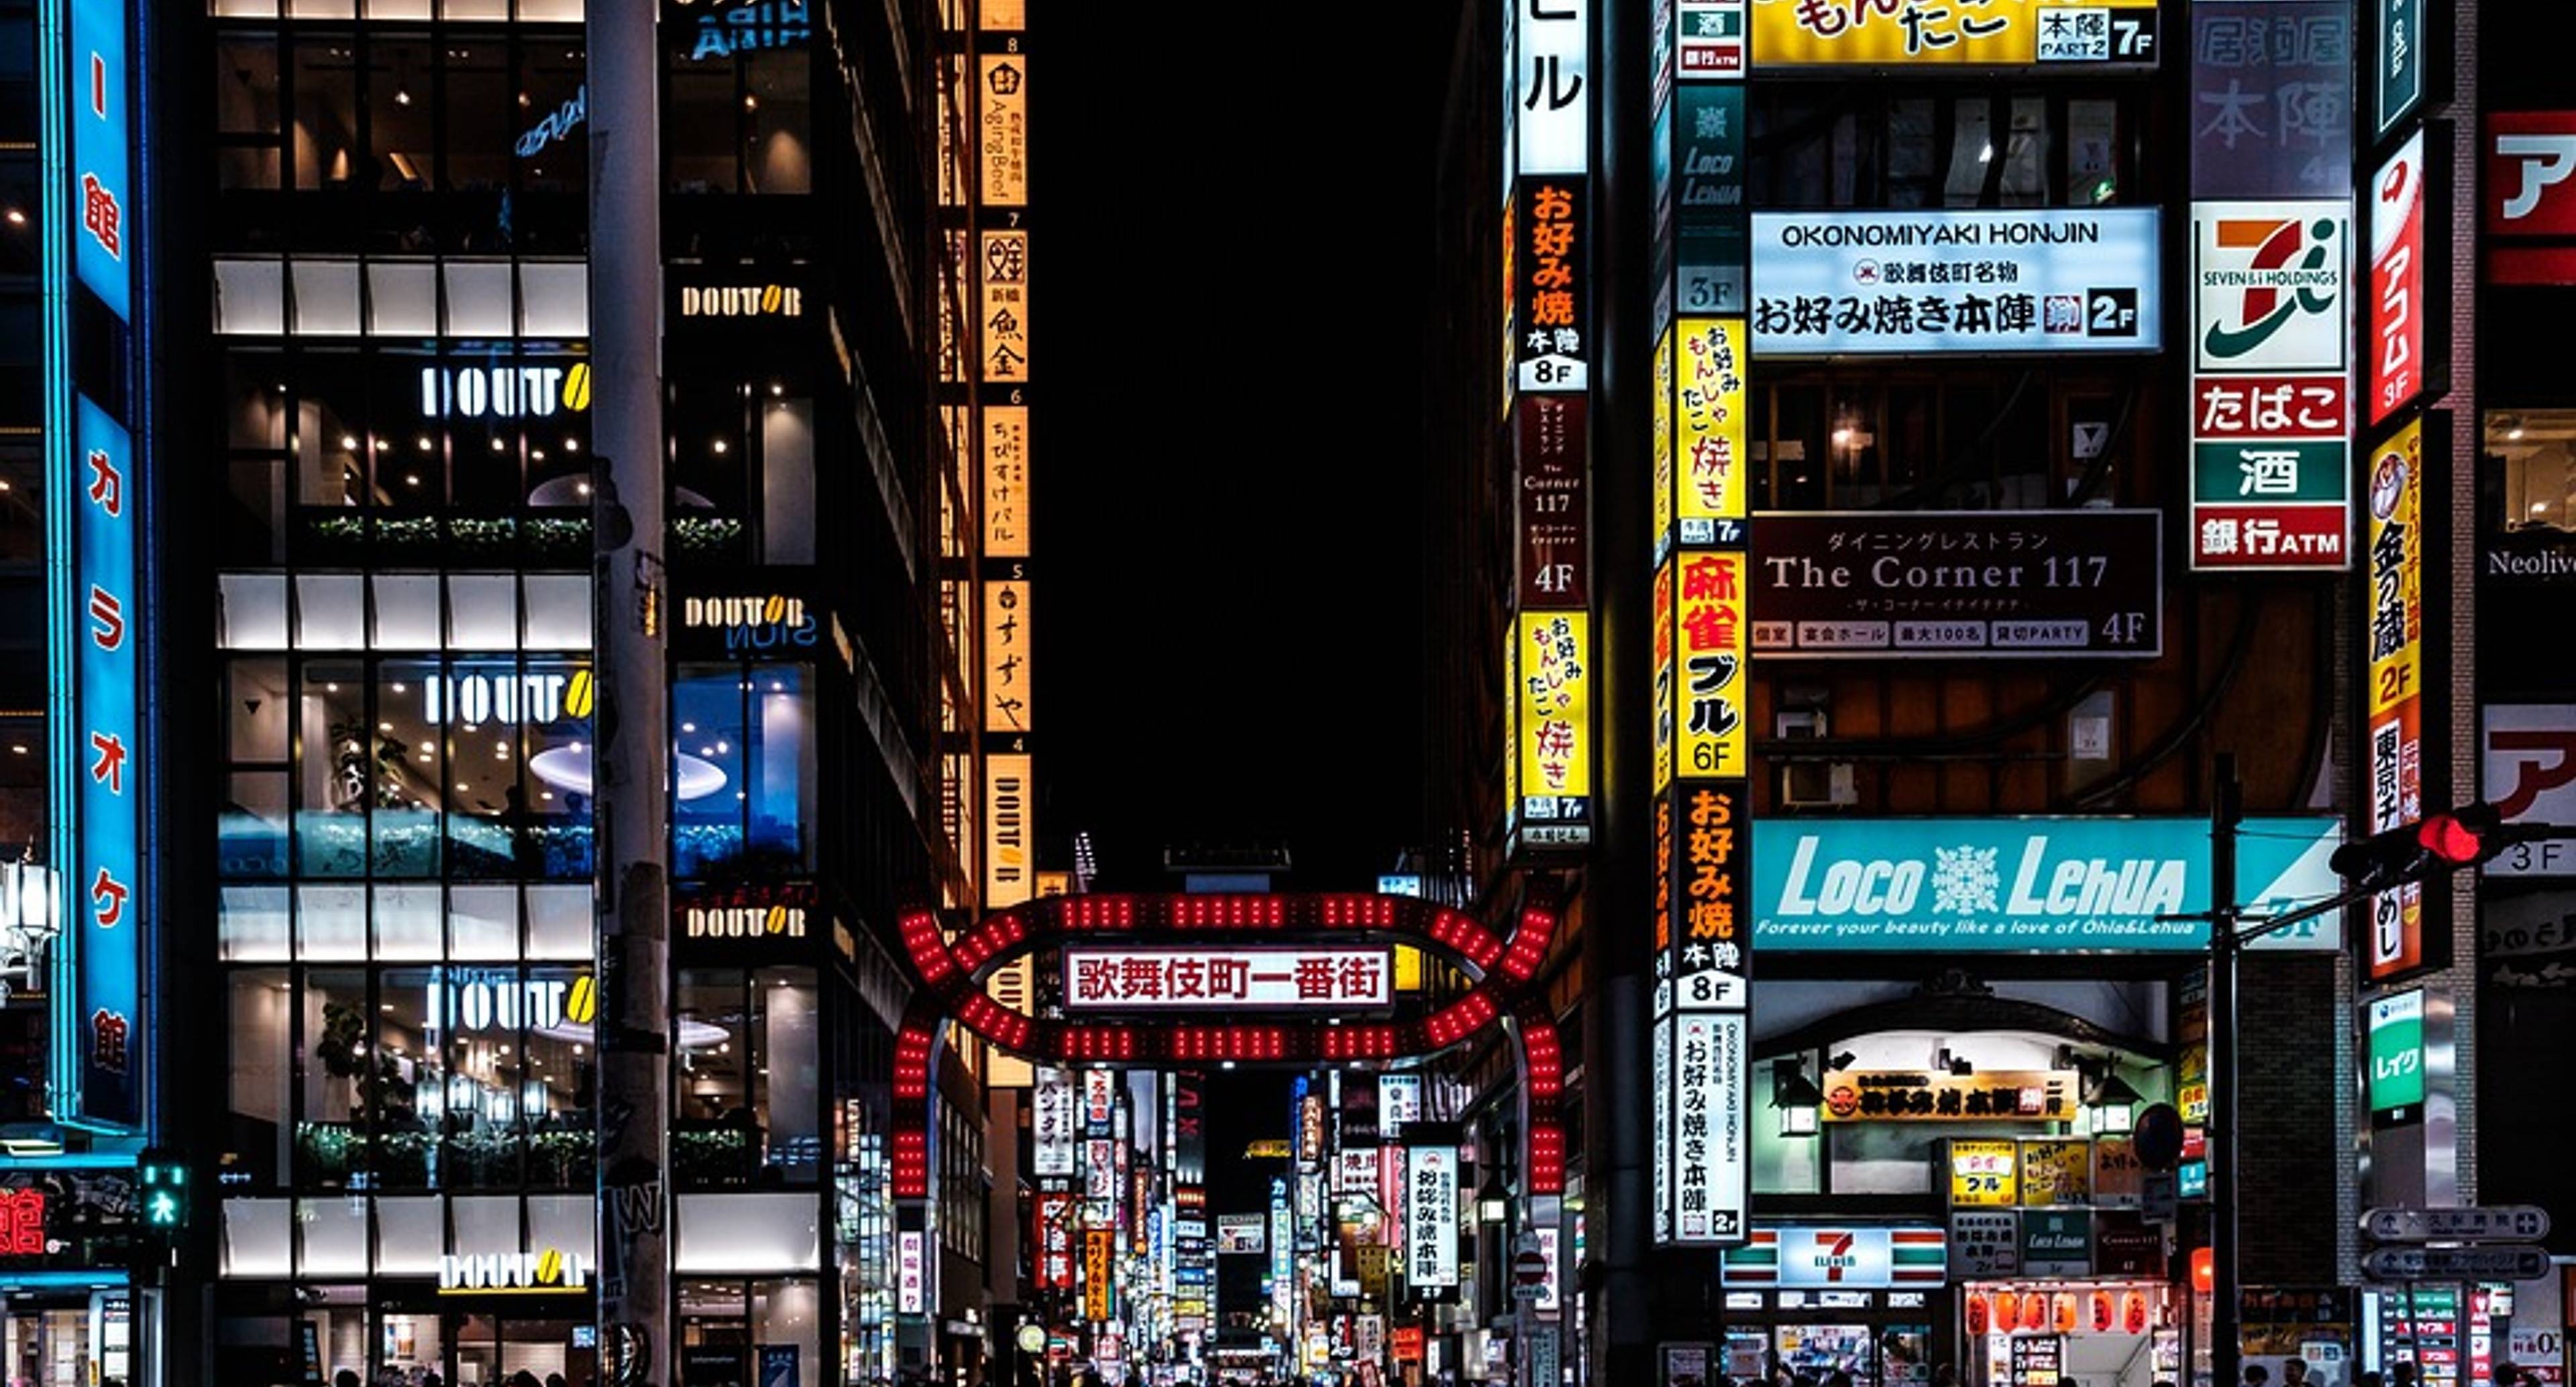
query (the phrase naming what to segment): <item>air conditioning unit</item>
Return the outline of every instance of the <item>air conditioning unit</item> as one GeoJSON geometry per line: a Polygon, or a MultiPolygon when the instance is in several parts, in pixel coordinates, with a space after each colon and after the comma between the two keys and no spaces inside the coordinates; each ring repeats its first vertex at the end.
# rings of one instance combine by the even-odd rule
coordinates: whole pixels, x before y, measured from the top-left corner
{"type": "MultiPolygon", "coordinates": [[[[1815,760],[1789,760],[1781,766],[1781,803],[1790,808],[1824,808],[1856,805],[1857,801],[1855,769],[1852,763],[1815,760]]],[[[1775,735],[1784,740],[1820,740],[1826,736],[1830,723],[1823,709],[1788,709],[1775,714],[1775,735]]]]}

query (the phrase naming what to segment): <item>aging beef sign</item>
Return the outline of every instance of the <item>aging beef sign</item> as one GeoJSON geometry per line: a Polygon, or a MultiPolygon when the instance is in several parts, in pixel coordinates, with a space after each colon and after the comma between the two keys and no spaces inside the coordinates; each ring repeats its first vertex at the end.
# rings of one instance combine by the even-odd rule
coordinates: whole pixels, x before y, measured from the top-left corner
{"type": "Polygon", "coordinates": [[[1751,600],[1753,653],[1829,658],[1905,656],[2015,658],[2080,655],[2152,658],[2160,653],[2161,515],[2151,510],[2069,510],[2038,512],[1851,512],[1766,514],[1754,537],[1751,600]]]}

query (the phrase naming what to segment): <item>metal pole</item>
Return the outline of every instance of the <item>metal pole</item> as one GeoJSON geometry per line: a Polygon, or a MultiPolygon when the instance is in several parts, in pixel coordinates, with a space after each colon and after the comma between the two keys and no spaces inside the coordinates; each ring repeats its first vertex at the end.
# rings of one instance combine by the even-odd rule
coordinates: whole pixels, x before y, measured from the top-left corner
{"type": "Polygon", "coordinates": [[[2208,994],[2210,1124],[2206,1145],[2213,1272],[2211,1353],[2214,1387],[2236,1387],[2241,1377],[2240,1286],[2238,1216],[2239,1067],[2236,1006],[2241,945],[2236,933],[2238,911],[2237,834],[2242,815],[2242,788],[2233,752],[2216,754],[2212,807],[2212,963],[2208,994]]]}
{"type": "Polygon", "coordinates": [[[598,1113],[599,1345],[607,1387],[641,1387],[673,1380],[667,1164],[669,1097],[668,798],[671,781],[666,658],[667,604],[662,557],[664,544],[657,10],[652,0],[591,0],[587,13],[587,100],[591,163],[589,298],[592,339],[597,695],[593,753],[600,1064],[598,1113]]]}

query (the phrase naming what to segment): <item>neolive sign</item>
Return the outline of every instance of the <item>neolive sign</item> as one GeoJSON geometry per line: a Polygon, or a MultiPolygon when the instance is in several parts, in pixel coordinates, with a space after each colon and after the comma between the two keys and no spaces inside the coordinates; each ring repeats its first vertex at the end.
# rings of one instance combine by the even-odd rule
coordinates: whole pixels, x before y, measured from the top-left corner
{"type": "Polygon", "coordinates": [[[2161,515],[2153,510],[2072,509],[2051,511],[1766,513],[1753,538],[1752,649],[1756,654],[1822,658],[1936,657],[1940,658],[2155,657],[2161,653],[2161,515]]]}

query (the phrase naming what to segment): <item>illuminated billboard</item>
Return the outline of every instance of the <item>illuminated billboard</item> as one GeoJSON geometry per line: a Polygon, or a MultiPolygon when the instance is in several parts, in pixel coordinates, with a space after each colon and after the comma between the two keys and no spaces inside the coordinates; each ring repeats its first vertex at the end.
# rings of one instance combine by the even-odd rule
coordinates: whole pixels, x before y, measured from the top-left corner
{"type": "Polygon", "coordinates": [[[1518,619],[1515,646],[1518,720],[1516,755],[1521,841],[1534,846],[1579,846],[1589,841],[1591,781],[1591,656],[1588,613],[1579,611],[1523,613],[1518,619]]]}
{"type": "Polygon", "coordinates": [[[1125,947],[1069,946],[1063,950],[1064,1006],[1074,1010],[1319,1009],[1334,1011],[1392,1006],[1390,947],[1125,947]]]}
{"type": "Polygon", "coordinates": [[[1916,66],[2152,65],[2157,57],[2157,12],[2153,0],[1986,0],[1948,5],[1899,5],[1880,0],[1752,0],[1753,57],[1763,69],[1809,66],[1916,66]]]}
{"type": "Polygon", "coordinates": [[[1763,354],[1995,353],[2146,352],[2161,348],[2161,213],[2152,207],[2068,210],[1757,213],[1752,217],[1753,348],[1763,354]]]}

